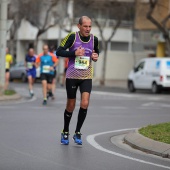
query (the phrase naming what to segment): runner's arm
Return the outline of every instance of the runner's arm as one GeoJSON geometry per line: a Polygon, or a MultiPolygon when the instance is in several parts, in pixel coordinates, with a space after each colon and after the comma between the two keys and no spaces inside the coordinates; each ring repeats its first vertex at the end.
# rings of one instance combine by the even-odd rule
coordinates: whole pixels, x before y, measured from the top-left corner
{"type": "Polygon", "coordinates": [[[40,54],[36,59],[35,65],[37,69],[40,65],[40,56],[41,58],[40,54]]]}
{"type": "Polygon", "coordinates": [[[98,38],[94,36],[94,50],[92,55],[92,59],[95,63],[98,59],[99,55],[99,47],[98,38]]]}
{"type": "Polygon", "coordinates": [[[99,56],[99,46],[98,39],[95,35],[94,37],[94,46],[95,54],[96,52],[99,56]]]}
{"type": "Polygon", "coordinates": [[[59,60],[53,53],[52,56],[52,61],[54,62],[53,67],[56,67],[58,65],[59,61],[59,60]]]}
{"type": "Polygon", "coordinates": [[[63,40],[57,50],[56,53],[57,56],[66,57],[75,57],[75,51],[67,51],[67,49],[68,49],[73,45],[75,38],[75,33],[71,33],[67,35],[63,40]]]}

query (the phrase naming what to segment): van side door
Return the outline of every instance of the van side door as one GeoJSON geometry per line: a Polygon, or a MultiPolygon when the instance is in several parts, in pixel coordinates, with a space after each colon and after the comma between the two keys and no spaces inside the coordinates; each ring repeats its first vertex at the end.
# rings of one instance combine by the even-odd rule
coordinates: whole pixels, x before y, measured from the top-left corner
{"type": "Polygon", "coordinates": [[[145,61],[143,61],[139,63],[137,67],[135,67],[134,72],[134,84],[135,88],[139,88],[140,89],[145,88],[145,72],[144,71],[145,61]]]}

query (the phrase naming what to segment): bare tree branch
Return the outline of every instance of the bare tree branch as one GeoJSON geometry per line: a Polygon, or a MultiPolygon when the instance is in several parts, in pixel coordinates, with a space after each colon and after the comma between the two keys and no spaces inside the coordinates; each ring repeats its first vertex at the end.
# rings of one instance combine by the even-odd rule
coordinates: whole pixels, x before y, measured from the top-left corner
{"type": "Polygon", "coordinates": [[[166,18],[163,19],[162,24],[165,29],[166,25],[166,24],[170,18],[170,14],[168,14],[166,18]]]}
{"type": "Polygon", "coordinates": [[[147,19],[148,19],[155,25],[156,25],[159,30],[165,35],[167,34],[166,30],[164,28],[152,15],[155,8],[158,2],[158,0],[150,0],[150,8],[147,14],[147,19]]]}
{"type": "Polygon", "coordinates": [[[165,25],[168,20],[170,16],[170,14],[163,20],[162,24],[158,21],[152,16],[153,14],[153,12],[155,8],[158,4],[158,0],[151,0],[149,1],[150,3],[150,7],[146,17],[161,31],[167,43],[168,52],[170,55],[170,39],[168,29],[166,29],[166,25],[165,25]]]}
{"type": "Polygon", "coordinates": [[[101,40],[105,40],[104,36],[103,35],[103,30],[101,26],[97,20],[95,18],[94,21],[99,30],[101,38],[103,39],[101,40]]]}
{"type": "Polygon", "coordinates": [[[113,29],[112,33],[108,40],[107,40],[109,43],[115,34],[117,30],[121,23],[121,20],[118,20],[114,28],[113,29]]]}
{"type": "Polygon", "coordinates": [[[57,1],[56,1],[52,3],[48,9],[46,13],[46,18],[45,16],[44,24],[42,28],[42,29],[46,30],[46,31],[50,28],[56,25],[57,24],[53,24],[53,26],[51,25],[48,27],[46,28],[49,28],[47,29],[45,28],[48,22],[49,17],[49,13],[50,13],[53,7],[57,5],[57,1]]]}

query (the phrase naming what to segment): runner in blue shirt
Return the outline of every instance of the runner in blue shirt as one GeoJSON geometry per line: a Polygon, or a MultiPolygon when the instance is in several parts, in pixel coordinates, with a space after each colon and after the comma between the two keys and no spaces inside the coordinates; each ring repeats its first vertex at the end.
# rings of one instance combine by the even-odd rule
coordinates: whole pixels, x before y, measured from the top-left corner
{"type": "Polygon", "coordinates": [[[34,49],[32,48],[31,47],[28,51],[28,53],[25,58],[25,62],[27,74],[29,89],[30,96],[32,97],[34,96],[33,87],[34,82],[36,77],[36,69],[35,64],[36,58],[34,54],[34,49]]]}

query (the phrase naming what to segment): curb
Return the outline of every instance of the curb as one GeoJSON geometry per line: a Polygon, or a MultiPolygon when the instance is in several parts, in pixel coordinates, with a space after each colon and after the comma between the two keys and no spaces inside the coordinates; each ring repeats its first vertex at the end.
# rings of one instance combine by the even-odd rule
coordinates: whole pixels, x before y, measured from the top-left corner
{"type": "Polygon", "coordinates": [[[144,136],[140,134],[139,134],[138,130],[133,131],[135,132],[131,132],[125,135],[124,140],[125,143],[136,149],[152,154],[163,157],[164,158],[169,158],[170,160],[170,144],[168,144],[161,142],[155,141],[144,136]]]}
{"type": "Polygon", "coordinates": [[[0,96],[0,103],[2,101],[6,101],[17,100],[21,99],[21,96],[20,95],[16,93],[17,94],[11,95],[7,96],[9,95],[4,95],[0,96]]]}

